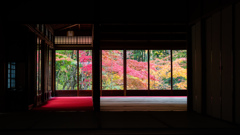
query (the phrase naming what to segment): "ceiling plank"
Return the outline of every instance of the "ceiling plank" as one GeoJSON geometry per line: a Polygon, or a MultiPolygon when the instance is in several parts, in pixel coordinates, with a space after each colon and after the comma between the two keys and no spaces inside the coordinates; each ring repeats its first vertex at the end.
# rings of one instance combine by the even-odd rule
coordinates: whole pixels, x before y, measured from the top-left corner
{"type": "Polygon", "coordinates": [[[55,31],[59,31],[67,29],[78,25],[80,24],[69,24],[71,25],[61,28],[60,28],[55,31]]]}

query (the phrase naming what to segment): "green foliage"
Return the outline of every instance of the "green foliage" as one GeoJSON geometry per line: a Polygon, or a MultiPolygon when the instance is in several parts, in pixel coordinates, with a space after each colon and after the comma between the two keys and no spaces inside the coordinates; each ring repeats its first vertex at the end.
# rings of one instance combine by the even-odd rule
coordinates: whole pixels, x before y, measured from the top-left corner
{"type": "MultiPolygon", "coordinates": [[[[186,50],[172,50],[173,70],[173,76],[171,73],[171,50],[149,50],[150,54],[150,89],[157,89],[166,90],[171,88],[171,75],[172,77],[173,89],[187,89],[187,54],[186,50]]],[[[91,52],[88,50],[79,51],[67,50],[56,50],[56,90],[77,90],[77,77],[79,77],[79,88],[83,90],[92,90],[92,84],[91,71],[92,73],[91,52]],[[79,75],[77,75],[77,53],[79,53],[79,75]]],[[[102,89],[107,90],[123,90],[123,50],[109,50],[103,51],[102,62],[102,89]]],[[[148,50],[127,50],[127,89],[147,89],[148,79],[148,50]]]]}

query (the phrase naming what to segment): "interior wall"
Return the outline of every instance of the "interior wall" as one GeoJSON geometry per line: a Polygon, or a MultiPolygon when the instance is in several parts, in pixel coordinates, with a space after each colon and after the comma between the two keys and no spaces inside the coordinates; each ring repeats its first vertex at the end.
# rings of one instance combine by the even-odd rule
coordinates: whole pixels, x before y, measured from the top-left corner
{"type": "Polygon", "coordinates": [[[206,94],[206,110],[208,115],[218,118],[221,118],[221,69],[220,71],[221,58],[221,12],[216,12],[206,20],[206,69],[207,69],[206,76],[207,91],[206,94]]]}
{"type": "MultiPolygon", "coordinates": [[[[0,112],[4,111],[5,105],[4,107],[5,103],[4,95],[5,93],[5,79],[6,81],[5,76],[5,51],[2,51],[0,54],[0,112]]],[[[0,42],[1,50],[5,50],[4,39],[3,29],[3,25],[0,25],[0,42]]],[[[1,19],[0,21],[1,23],[1,19]]]]}
{"type": "Polygon", "coordinates": [[[212,71],[213,73],[212,68],[212,41],[211,43],[212,39],[212,18],[208,18],[206,21],[206,101],[207,99],[206,106],[206,113],[209,115],[213,114],[212,113],[212,99],[211,101],[213,93],[212,84],[212,71]]]}
{"type": "Polygon", "coordinates": [[[232,103],[233,83],[233,59],[232,54],[233,56],[232,49],[232,6],[230,6],[222,10],[222,27],[221,25],[222,33],[221,37],[222,39],[222,83],[222,107],[222,119],[229,121],[232,121],[232,103]]]}
{"type": "Polygon", "coordinates": [[[193,110],[199,113],[201,113],[202,110],[201,105],[201,95],[202,89],[201,91],[202,85],[202,66],[201,68],[202,62],[201,64],[202,59],[201,52],[201,22],[200,22],[193,26],[192,27],[192,56],[193,78],[193,110]]]}
{"type": "Polygon", "coordinates": [[[207,17],[211,15],[215,12],[232,4],[235,3],[239,2],[239,0],[189,0],[188,2],[189,8],[188,6],[189,17],[189,21],[192,25],[193,24],[199,21],[203,17],[207,17]]]}
{"type": "Polygon", "coordinates": [[[240,84],[239,86],[240,78],[240,52],[240,34],[240,1],[235,7],[235,25],[235,29],[234,43],[235,41],[234,48],[234,60],[235,66],[234,70],[235,74],[235,91],[234,96],[235,94],[235,119],[236,123],[240,124],[240,107],[240,84]]]}
{"type": "MultiPolygon", "coordinates": [[[[197,105],[203,104],[202,109],[206,108],[206,114],[213,117],[221,119],[226,121],[240,123],[240,107],[240,88],[238,84],[240,79],[240,63],[239,65],[240,58],[240,48],[239,46],[240,42],[239,38],[240,34],[240,2],[238,3],[234,0],[227,2],[223,0],[215,0],[210,2],[202,1],[202,8],[208,3],[210,3],[206,9],[202,9],[201,19],[194,23],[192,27],[192,41],[193,53],[192,57],[193,71],[192,77],[193,75],[193,111],[200,112],[197,105]],[[201,95],[197,86],[199,82],[202,83],[206,83],[206,95],[201,95]],[[205,59],[203,66],[206,70],[206,72],[199,72],[201,71],[196,69],[202,67],[197,64],[202,63],[198,56],[205,59]],[[201,82],[197,79],[199,73],[202,73],[206,78],[206,82],[201,82]],[[201,21],[205,23],[205,27],[199,28],[202,30],[197,30],[197,27],[201,21]],[[198,54],[204,47],[206,53],[203,57],[198,54]],[[206,101],[197,102],[196,97],[200,95],[204,98],[201,98],[206,101]],[[206,41],[200,37],[200,42],[197,35],[199,32],[205,37],[206,41]],[[198,52],[197,50],[197,43],[201,44],[198,52]],[[215,2],[218,5],[214,5],[215,2]]],[[[200,91],[203,91],[201,87],[200,91]]]]}
{"type": "Polygon", "coordinates": [[[211,82],[212,86],[211,88],[212,94],[211,101],[212,115],[213,117],[220,118],[221,108],[221,72],[220,68],[221,60],[221,14],[222,13],[218,12],[214,14],[213,14],[211,18],[212,20],[211,25],[212,31],[211,35],[212,35],[211,39],[212,49],[212,58],[211,56],[212,66],[211,82]]]}

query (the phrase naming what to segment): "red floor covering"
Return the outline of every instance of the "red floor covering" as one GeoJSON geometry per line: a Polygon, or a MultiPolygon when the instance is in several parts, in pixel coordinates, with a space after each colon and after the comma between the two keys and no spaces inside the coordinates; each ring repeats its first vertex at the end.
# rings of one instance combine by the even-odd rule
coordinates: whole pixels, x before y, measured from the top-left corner
{"type": "Polygon", "coordinates": [[[93,110],[93,106],[92,97],[54,97],[50,99],[46,104],[39,107],[34,108],[33,110],[44,111],[91,111],[93,110]]]}

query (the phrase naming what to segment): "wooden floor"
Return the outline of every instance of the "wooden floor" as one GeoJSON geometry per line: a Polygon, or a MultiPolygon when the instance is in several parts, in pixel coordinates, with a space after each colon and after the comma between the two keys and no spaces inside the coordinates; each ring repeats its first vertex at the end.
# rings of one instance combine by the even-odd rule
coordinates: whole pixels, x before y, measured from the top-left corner
{"type": "Polygon", "coordinates": [[[187,111],[187,97],[185,96],[179,96],[175,97],[165,96],[143,97],[137,96],[139,97],[132,97],[134,96],[128,97],[110,97],[104,96],[100,98],[100,101],[101,111],[187,111]]]}

